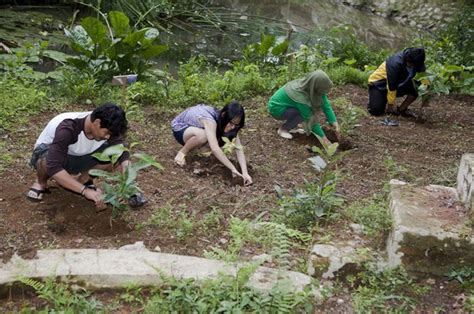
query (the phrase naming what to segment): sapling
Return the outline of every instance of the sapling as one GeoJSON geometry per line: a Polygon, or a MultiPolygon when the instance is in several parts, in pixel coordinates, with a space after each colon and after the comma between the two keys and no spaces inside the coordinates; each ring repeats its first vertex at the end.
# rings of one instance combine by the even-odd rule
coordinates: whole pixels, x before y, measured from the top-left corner
{"type": "MultiPolygon", "coordinates": [[[[139,170],[152,166],[162,171],[163,167],[149,155],[138,153],[136,153],[131,156],[139,161],[132,163],[122,171],[110,172],[98,169],[93,169],[89,171],[90,175],[104,178],[105,180],[102,186],[104,193],[104,202],[112,205],[112,216],[115,217],[122,211],[126,209],[130,199],[142,193],[136,182],[136,178],[139,170]]],[[[129,150],[122,145],[116,145],[107,148],[102,152],[94,153],[92,156],[102,162],[111,162],[114,166],[123,153],[129,150]]]]}

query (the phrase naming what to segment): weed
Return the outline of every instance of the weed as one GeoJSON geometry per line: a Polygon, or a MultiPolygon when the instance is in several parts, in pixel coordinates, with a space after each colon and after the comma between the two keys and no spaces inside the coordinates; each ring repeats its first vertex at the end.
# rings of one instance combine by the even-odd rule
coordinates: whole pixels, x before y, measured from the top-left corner
{"type": "Polygon", "coordinates": [[[286,281],[279,281],[265,294],[248,287],[248,282],[258,265],[248,264],[243,267],[239,268],[235,277],[221,275],[216,279],[197,283],[194,279],[178,280],[171,278],[164,278],[162,286],[155,292],[144,306],[144,313],[213,313],[217,312],[228,313],[289,313],[312,312],[311,291],[295,292],[286,281]]]}
{"type": "Polygon", "coordinates": [[[383,312],[388,310],[396,312],[400,312],[413,311],[417,301],[415,297],[421,296],[427,292],[427,288],[416,284],[413,281],[402,268],[397,268],[380,272],[375,270],[374,266],[370,266],[368,270],[358,274],[352,284],[355,289],[352,296],[354,310],[358,313],[362,313],[383,312]]]}
{"type": "MultiPolygon", "coordinates": [[[[22,283],[32,287],[41,299],[48,301],[52,306],[52,312],[77,313],[96,313],[103,309],[103,305],[98,301],[93,298],[90,298],[90,293],[84,290],[80,291],[73,291],[68,287],[66,283],[57,283],[52,278],[48,278],[44,283],[28,278],[21,278],[20,280],[22,283]]],[[[50,312],[48,307],[45,308],[46,312],[50,312]]]]}
{"type": "Polygon", "coordinates": [[[464,266],[450,269],[450,271],[445,275],[451,280],[457,280],[466,291],[474,291],[474,267],[472,266],[468,266],[464,266]]]}
{"type": "Polygon", "coordinates": [[[357,124],[360,118],[367,115],[367,111],[355,106],[353,106],[351,102],[347,98],[343,97],[338,97],[332,101],[335,107],[340,108],[342,112],[338,117],[339,123],[341,130],[341,135],[344,137],[350,135],[357,124]]]}
{"type": "Polygon", "coordinates": [[[373,196],[373,197],[356,201],[350,204],[344,212],[349,219],[363,226],[363,233],[369,238],[377,241],[383,238],[383,235],[390,229],[392,224],[391,217],[388,210],[389,206],[386,196],[378,195],[373,196]]]}

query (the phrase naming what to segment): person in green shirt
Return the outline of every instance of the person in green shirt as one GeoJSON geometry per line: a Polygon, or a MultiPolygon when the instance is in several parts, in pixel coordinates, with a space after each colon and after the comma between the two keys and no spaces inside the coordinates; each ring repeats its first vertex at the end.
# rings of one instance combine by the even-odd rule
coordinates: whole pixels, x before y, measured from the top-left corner
{"type": "Polygon", "coordinates": [[[333,85],[326,73],[321,70],[317,70],[308,74],[303,78],[291,81],[286,84],[275,92],[270,99],[268,103],[268,108],[269,112],[274,118],[285,121],[282,126],[278,129],[278,133],[282,138],[291,139],[294,137],[291,133],[301,133],[305,132],[308,136],[313,131],[318,137],[324,146],[331,144],[318,122],[321,111],[323,112],[329,125],[339,134],[339,126],[335,115],[330,103],[327,95],[333,85]],[[296,127],[301,123],[305,130],[296,127]]]}

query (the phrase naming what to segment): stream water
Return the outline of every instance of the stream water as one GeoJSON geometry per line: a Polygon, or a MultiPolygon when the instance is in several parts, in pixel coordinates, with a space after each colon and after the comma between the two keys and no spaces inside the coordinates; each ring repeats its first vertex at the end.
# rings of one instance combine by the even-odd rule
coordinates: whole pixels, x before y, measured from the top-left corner
{"type": "MultiPolygon", "coordinates": [[[[173,67],[176,61],[185,59],[192,55],[203,55],[219,61],[240,58],[244,47],[249,44],[258,42],[261,33],[272,34],[286,37],[288,30],[292,28],[291,44],[294,49],[303,43],[310,45],[319,39],[329,28],[340,25],[348,25],[352,27],[360,40],[377,49],[386,48],[394,50],[399,49],[406,45],[413,33],[410,28],[402,26],[387,19],[343,5],[334,3],[330,0],[307,1],[269,0],[256,1],[242,0],[217,0],[214,4],[220,5],[227,9],[219,9],[228,23],[220,28],[205,26],[183,29],[173,28],[170,33],[163,32],[161,35],[162,41],[170,46],[170,51],[164,56],[160,56],[160,63],[168,63],[173,67]]],[[[66,40],[62,30],[54,26],[61,25],[69,25],[73,12],[66,12],[65,6],[58,9],[51,7],[33,10],[12,10],[8,8],[0,8],[0,40],[12,40],[21,45],[26,41],[33,42],[48,40],[50,44],[50,49],[64,50],[66,40]],[[54,16],[54,20],[40,15],[45,13],[54,16]],[[52,24],[49,29],[45,24],[52,24]],[[46,28],[47,32],[38,31],[46,28]]]]}

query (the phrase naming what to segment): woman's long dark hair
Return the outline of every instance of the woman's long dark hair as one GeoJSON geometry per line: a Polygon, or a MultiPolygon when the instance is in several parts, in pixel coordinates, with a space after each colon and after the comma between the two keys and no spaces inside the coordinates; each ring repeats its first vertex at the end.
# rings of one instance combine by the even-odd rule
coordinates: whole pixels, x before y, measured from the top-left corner
{"type": "Polygon", "coordinates": [[[219,112],[217,123],[216,136],[218,140],[219,146],[223,146],[225,144],[221,137],[226,137],[230,140],[233,140],[237,135],[240,129],[244,127],[245,123],[245,113],[244,109],[240,103],[234,100],[228,104],[223,107],[219,112]],[[224,130],[228,123],[232,121],[236,117],[240,117],[240,123],[232,130],[230,132],[224,133],[224,130]]]}

